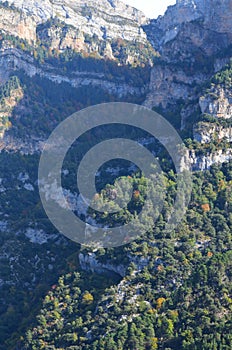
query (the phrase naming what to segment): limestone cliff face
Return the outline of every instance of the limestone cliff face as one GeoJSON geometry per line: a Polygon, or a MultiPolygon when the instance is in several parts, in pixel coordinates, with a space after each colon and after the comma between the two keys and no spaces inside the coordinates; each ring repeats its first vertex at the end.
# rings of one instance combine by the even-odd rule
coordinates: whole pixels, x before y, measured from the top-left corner
{"type": "Polygon", "coordinates": [[[232,6],[232,1],[230,0],[177,0],[175,6],[169,6],[164,16],[152,21],[153,35],[151,30],[150,34],[156,44],[157,45],[165,43],[175,38],[181,30],[181,26],[186,23],[197,21],[202,24],[204,28],[215,31],[219,33],[227,33],[231,38],[232,28],[232,22],[231,18],[232,6]]]}
{"type": "Polygon", "coordinates": [[[212,117],[219,118],[229,119],[232,118],[232,90],[227,88],[223,88],[222,86],[213,86],[208,92],[207,94],[201,97],[199,102],[201,110],[203,114],[205,113],[212,116],[212,117]]]}
{"type": "Polygon", "coordinates": [[[190,1],[178,1],[180,4],[185,2],[192,3],[192,6],[198,10],[202,14],[203,14],[205,26],[210,28],[218,32],[227,33],[231,36],[232,30],[232,20],[231,16],[232,10],[232,0],[219,0],[221,1],[213,0],[208,0],[204,1],[200,0],[190,1]]]}
{"type": "Polygon", "coordinates": [[[231,127],[229,121],[232,116],[232,100],[231,89],[222,85],[214,86],[202,95],[203,86],[208,84],[216,72],[220,71],[230,62],[232,38],[232,0],[223,1],[209,0],[177,0],[176,5],[169,7],[164,16],[152,21],[146,28],[147,35],[155,49],[160,51],[160,58],[155,61],[151,74],[150,85],[145,104],[148,108],[161,107],[164,113],[173,110],[178,110],[182,129],[191,127],[188,121],[194,115],[200,117],[206,115],[213,120],[209,122],[205,121],[194,125],[193,136],[194,140],[202,144],[209,143],[215,143],[215,151],[211,153],[207,152],[201,155],[197,152],[190,152],[187,156],[193,170],[202,170],[207,169],[213,164],[231,159],[231,150],[223,151],[220,146],[221,142],[232,142],[231,127]]]}
{"type": "Polygon", "coordinates": [[[210,169],[210,167],[214,164],[220,164],[229,162],[232,158],[232,149],[227,149],[229,150],[220,150],[206,154],[202,155],[196,154],[196,152],[194,151],[189,152],[188,156],[187,154],[188,160],[189,160],[191,165],[191,169],[194,171],[202,171],[210,169]]]}
{"type": "Polygon", "coordinates": [[[114,273],[122,277],[122,278],[126,276],[126,271],[129,265],[129,263],[134,263],[136,267],[136,271],[140,271],[145,267],[148,265],[150,259],[142,256],[138,257],[130,256],[132,255],[128,254],[128,260],[127,264],[114,264],[109,261],[104,262],[104,263],[99,261],[95,253],[85,253],[85,252],[79,254],[79,259],[80,265],[83,270],[101,274],[110,274],[114,273]]]}
{"type": "Polygon", "coordinates": [[[81,28],[83,32],[87,33],[91,36],[95,34],[99,37],[105,37],[114,38],[123,37],[127,40],[139,39],[140,40],[146,40],[146,36],[141,27],[144,24],[148,22],[148,21],[144,14],[140,11],[127,5],[120,1],[116,0],[102,0],[97,2],[92,0],[52,0],[42,0],[38,1],[34,0],[9,0],[8,3],[19,9],[28,16],[32,17],[36,25],[43,23],[50,19],[56,17],[68,24],[76,28],[81,28]]]}
{"type": "Polygon", "coordinates": [[[117,0],[103,0],[96,2],[91,0],[85,1],[81,0],[77,1],[71,0],[62,1],[56,0],[52,1],[46,0],[37,1],[21,0],[12,0],[8,1],[0,0],[0,84],[6,82],[9,76],[20,70],[32,77],[38,75],[58,84],[65,82],[76,88],[88,86],[95,86],[119,98],[123,98],[129,95],[140,96],[144,94],[147,88],[147,84],[131,84],[130,79],[124,79],[104,70],[80,70],[76,67],[67,71],[57,68],[57,62],[51,61],[54,57],[58,58],[65,53],[70,52],[85,58],[100,59],[105,62],[113,61],[116,66],[140,66],[149,65],[155,52],[147,39],[147,35],[142,27],[148,20],[143,13],[117,0]]]}
{"type": "Polygon", "coordinates": [[[209,143],[213,141],[218,141],[225,140],[228,142],[232,142],[232,129],[230,121],[232,117],[232,93],[231,89],[222,85],[212,85],[203,96],[201,96],[199,100],[199,104],[200,110],[203,116],[206,115],[207,119],[209,119],[209,122],[205,121],[201,121],[194,126],[193,134],[194,138],[197,142],[203,143],[209,143]]]}
{"type": "Polygon", "coordinates": [[[161,64],[162,65],[157,64],[152,70],[151,75],[149,90],[144,105],[149,108],[161,105],[165,108],[171,104],[176,104],[177,101],[181,99],[184,100],[191,100],[195,99],[194,89],[197,84],[201,84],[202,81],[206,80],[206,75],[201,72],[191,75],[184,71],[181,66],[179,67],[169,64],[165,65],[161,64]]]}
{"type": "Polygon", "coordinates": [[[219,141],[225,140],[228,142],[232,142],[232,128],[231,126],[225,127],[227,126],[218,125],[214,123],[200,122],[194,126],[193,134],[194,140],[203,144],[213,142],[211,141],[216,141],[221,142],[219,141]]]}
{"type": "Polygon", "coordinates": [[[193,139],[202,145],[202,150],[206,149],[202,154],[202,152],[191,150],[188,155],[193,170],[202,170],[209,169],[210,166],[215,163],[220,163],[227,162],[232,159],[232,151],[231,147],[232,137],[232,128],[231,124],[232,116],[232,107],[231,88],[226,84],[217,84],[219,85],[212,84],[199,99],[199,107],[203,120],[194,124],[193,131],[193,139]],[[211,150],[206,151],[208,146],[210,146],[211,150]]]}
{"type": "MultiPolygon", "coordinates": [[[[89,87],[96,87],[109,94],[123,100],[130,96],[141,101],[146,95],[145,107],[162,107],[164,113],[177,110],[182,121],[181,125],[184,130],[194,113],[209,115],[213,118],[230,120],[232,111],[232,99],[231,90],[222,86],[215,87],[202,95],[202,86],[208,83],[214,74],[224,68],[230,62],[232,38],[231,0],[177,0],[176,5],[168,8],[165,15],[150,21],[139,11],[117,0],[103,0],[99,1],[87,0],[9,0],[7,4],[4,0],[0,0],[0,83],[7,81],[12,74],[22,71],[31,79],[38,76],[42,79],[48,79],[57,85],[67,82],[72,88],[89,87]],[[95,65],[94,69],[79,69],[79,64],[66,66],[64,62],[68,62],[73,51],[84,59],[91,58],[95,65]],[[123,69],[120,76],[116,68],[129,66],[152,67],[150,78],[136,75],[131,68],[130,73],[123,69]],[[98,59],[105,63],[100,70],[96,69],[98,59]],[[105,69],[109,62],[115,65],[105,69]]],[[[194,139],[202,144],[212,142],[212,140],[224,140],[231,141],[231,129],[228,125],[214,124],[205,122],[194,126],[194,139]]],[[[17,147],[21,143],[7,135],[1,147],[17,147]]],[[[32,149],[41,149],[37,143],[32,149]]]]}
{"type": "Polygon", "coordinates": [[[37,28],[37,38],[42,42],[48,41],[49,46],[51,50],[57,49],[61,50],[65,50],[66,48],[70,48],[77,51],[84,51],[86,48],[85,38],[84,33],[72,27],[68,27],[64,28],[53,23],[53,24],[45,26],[42,25],[37,28]]]}
{"type": "Polygon", "coordinates": [[[232,0],[227,0],[223,1],[209,0],[204,1],[200,0],[179,0],[176,5],[169,7],[164,16],[152,21],[146,28],[147,35],[154,47],[159,51],[161,55],[160,59],[155,61],[150,84],[150,93],[145,104],[148,107],[156,106],[160,104],[165,107],[169,104],[174,104],[182,95],[183,99],[190,98],[196,98],[196,87],[207,81],[217,70],[222,69],[223,64],[227,64],[230,56],[229,52],[219,63],[219,57],[221,53],[229,48],[232,42],[232,0]],[[162,87],[160,84],[160,77],[162,77],[162,87]],[[161,94],[157,100],[157,92],[161,94]]]}
{"type": "MultiPolygon", "coordinates": [[[[84,89],[93,88],[93,87],[113,96],[117,99],[126,99],[129,95],[139,99],[141,95],[145,95],[147,89],[147,85],[136,86],[119,78],[115,81],[109,78],[105,72],[100,72],[74,71],[68,74],[49,64],[38,65],[34,58],[26,53],[14,48],[9,48],[6,50],[0,50],[0,82],[7,82],[12,74],[14,75],[21,71],[27,74],[28,80],[39,77],[45,81],[51,81],[57,91],[62,90],[62,84],[66,84],[75,89],[83,88],[84,89]]],[[[25,129],[26,139],[23,140],[18,137],[17,130],[17,126],[15,129],[15,118],[22,119],[21,112],[25,114],[25,109],[31,108],[24,106],[25,102],[23,98],[23,93],[22,89],[18,89],[8,98],[4,101],[4,108],[0,105],[0,150],[13,151],[19,151],[24,154],[31,154],[40,152],[43,148],[43,142],[46,137],[37,134],[37,130],[25,129]],[[15,117],[12,122],[11,114],[13,109],[17,111],[15,117]]]]}
{"type": "Polygon", "coordinates": [[[79,256],[79,260],[81,268],[86,271],[91,271],[92,273],[107,274],[114,273],[119,275],[122,277],[124,277],[126,273],[126,267],[123,265],[119,265],[115,264],[115,265],[109,262],[104,263],[100,263],[97,259],[95,253],[90,253],[86,254],[80,253],[79,256]]]}
{"type": "Polygon", "coordinates": [[[128,94],[137,95],[139,96],[145,92],[146,87],[138,87],[127,84],[123,82],[119,82],[109,81],[104,73],[86,72],[77,71],[73,72],[72,77],[66,75],[55,67],[46,63],[41,66],[39,66],[32,57],[24,53],[17,49],[14,48],[6,50],[0,50],[0,79],[4,80],[8,77],[7,72],[11,73],[15,71],[22,70],[30,77],[37,75],[48,79],[58,84],[65,82],[69,83],[72,87],[90,86],[88,85],[96,86],[100,86],[104,90],[116,95],[120,97],[124,97],[128,94]]]}
{"type": "Polygon", "coordinates": [[[61,52],[69,48],[81,53],[98,55],[100,57],[111,59],[119,59],[119,62],[124,63],[138,64],[138,58],[133,56],[143,55],[143,49],[138,45],[145,45],[145,51],[152,52],[152,48],[147,39],[147,36],[142,26],[149,22],[143,13],[117,0],[103,0],[96,2],[91,0],[85,1],[63,0],[65,1],[53,0],[43,0],[39,1],[31,0],[9,0],[7,6],[5,0],[0,0],[0,30],[28,41],[38,47],[43,44],[51,50],[55,49],[61,52]],[[128,56],[121,62],[117,50],[124,51],[124,56],[128,56]],[[120,45],[119,39],[123,45],[120,45]],[[124,46],[128,46],[126,50],[124,46]]]}
{"type": "Polygon", "coordinates": [[[36,28],[34,24],[34,20],[30,17],[25,14],[21,13],[20,12],[19,10],[15,9],[13,10],[7,7],[1,7],[1,0],[0,3],[0,30],[2,30],[9,33],[14,36],[17,36],[28,41],[28,42],[32,43],[36,41],[36,28]]]}

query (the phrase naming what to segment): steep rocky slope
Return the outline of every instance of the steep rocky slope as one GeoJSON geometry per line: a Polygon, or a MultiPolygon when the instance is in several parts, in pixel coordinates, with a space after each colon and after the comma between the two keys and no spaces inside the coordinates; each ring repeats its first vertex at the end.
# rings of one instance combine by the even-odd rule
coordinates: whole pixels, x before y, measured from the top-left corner
{"type": "MultiPolygon", "coordinates": [[[[219,7],[217,1],[177,1],[177,5],[169,7],[165,15],[155,20],[149,20],[139,11],[118,1],[101,1],[96,5],[91,1],[68,1],[64,2],[54,1],[31,1],[14,0],[7,2],[1,1],[0,13],[2,26],[0,46],[0,80],[5,83],[11,75],[25,74],[30,79],[40,77],[43,81],[50,80],[54,85],[54,90],[61,90],[64,84],[69,84],[70,88],[86,90],[96,88],[103,93],[110,95],[109,99],[138,102],[150,108],[155,108],[169,118],[177,128],[193,130],[195,136],[197,128],[193,125],[200,115],[200,110],[207,102],[202,96],[204,87],[215,73],[223,69],[230,61],[232,40],[230,15],[231,11],[231,1],[223,1],[219,7]]],[[[12,137],[10,130],[6,135],[1,147],[17,149],[21,143],[24,150],[26,145],[12,137]]],[[[227,98],[227,105],[221,113],[229,120],[231,111],[231,100],[227,98]]],[[[40,149],[39,144],[33,145],[27,140],[29,151],[40,149]]],[[[216,128],[217,133],[229,135],[231,132],[216,128]]],[[[19,110],[25,111],[25,99],[20,103],[19,110]]],[[[33,129],[33,133],[41,142],[44,138],[33,129]]],[[[13,118],[13,130],[18,130],[13,118]]],[[[83,99],[79,92],[76,99],[83,99]]],[[[213,93],[220,95],[220,90],[213,93]]]]}
{"type": "MultiPolygon", "coordinates": [[[[208,344],[229,349],[230,268],[231,198],[231,164],[217,168],[212,164],[228,162],[232,159],[231,140],[232,95],[231,88],[231,1],[202,0],[177,1],[177,5],[169,8],[164,16],[150,21],[139,11],[116,0],[72,0],[58,1],[0,0],[0,233],[0,292],[0,349],[25,349],[20,339],[26,328],[32,328],[24,337],[28,349],[54,348],[87,349],[145,349],[211,349],[208,344]],[[195,175],[193,197],[185,220],[178,230],[170,233],[163,230],[165,222],[169,218],[176,189],[175,176],[171,169],[167,176],[167,200],[154,232],[149,232],[149,243],[141,241],[121,250],[80,251],[80,247],[62,238],[50,224],[42,208],[38,193],[37,172],[39,154],[48,135],[60,121],[76,111],[91,105],[111,101],[122,101],[143,104],[159,111],[181,132],[190,151],[185,155],[190,160],[193,170],[208,170],[195,175]],[[58,284],[53,285],[61,274],[83,269],[89,272],[73,283],[68,275],[66,284],[61,278],[58,284]],[[38,318],[39,326],[30,327],[40,305],[41,296],[46,294],[52,284],[51,291],[45,300],[44,308],[38,318]],[[106,273],[102,286],[97,285],[96,273],[106,273]],[[130,326],[134,319],[139,326],[144,322],[142,333],[130,326]],[[118,283],[118,278],[124,279],[109,291],[102,288],[118,283]],[[108,277],[112,271],[116,276],[112,282],[108,277]],[[221,263],[223,255],[229,253],[226,262],[221,263]],[[201,320],[199,330],[196,320],[201,320]],[[108,313],[113,317],[110,324],[108,313]],[[133,343],[134,335],[139,339],[133,343]],[[121,338],[117,339],[116,329],[121,338]]],[[[90,135],[86,143],[94,142],[94,135],[90,135]]],[[[77,154],[70,168],[76,168],[77,154]]],[[[142,200],[139,192],[137,199],[142,200]]],[[[169,163],[162,159],[164,165],[169,163]]]]}
{"type": "Polygon", "coordinates": [[[100,38],[116,38],[123,37],[129,41],[137,39],[141,42],[146,40],[146,35],[142,30],[141,25],[145,24],[147,20],[143,13],[136,9],[126,5],[122,2],[117,0],[103,0],[97,3],[91,0],[84,1],[66,0],[62,1],[56,0],[43,0],[39,1],[33,0],[9,0],[8,2],[10,6],[17,8],[23,15],[33,19],[35,29],[38,24],[44,23],[52,18],[57,17],[68,25],[80,29],[91,36],[96,35],[100,38]]]}
{"type": "MultiPolygon", "coordinates": [[[[228,145],[231,141],[230,126],[220,125],[219,120],[227,119],[228,123],[232,116],[231,111],[231,83],[226,87],[223,83],[216,86],[210,86],[212,80],[216,73],[227,70],[232,53],[231,1],[206,1],[186,1],[177,1],[176,6],[170,6],[164,16],[152,21],[146,28],[147,35],[154,48],[160,52],[160,56],[155,59],[151,74],[149,91],[144,105],[150,108],[154,107],[160,112],[169,117],[170,121],[177,120],[175,126],[179,127],[184,131],[188,130],[190,136],[202,144],[227,139],[228,145]],[[201,119],[203,114],[209,114],[215,117],[218,125],[196,124],[201,119]]],[[[231,151],[229,144],[226,151],[217,144],[217,149],[203,149],[203,154],[198,157],[199,152],[190,152],[190,159],[194,170],[203,170],[209,168],[213,163],[226,161],[231,158],[231,151]]]]}
{"type": "Polygon", "coordinates": [[[24,98],[20,101],[12,112],[12,129],[1,135],[1,149],[12,149],[30,153],[40,149],[40,142],[44,140],[60,118],[60,108],[57,114],[57,119],[50,120],[51,125],[43,135],[38,131],[46,118],[46,108],[55,104],[55,93],[51,102],[50,93],[44,91],[48,85],[52,91],[56,91],[61,100],[72,100],[73,107],[68,113],[91,104],[112,100],[121,101],[142,102],[148,89],[149,73],[153,58],[157,53],[152,47],[142,26],[149,22],[141,12],[118,1],[103,1],[96,3],[92,1],[69,1],[65,2],[55,1],[0,1],[0,83],[5,85],[12,75],[18,77],[24,87],[24,98]],[[33,121],[34,127],[29,126],[33,119],[28,119],[28,115],[33,115],[38,107],[40,111],[37,115],[37,122],[33,121]],[[18,135],[25,129],[23,137],[18,135]],[[64,93],[64,85],[69,93],[64,93]],[[42,105],[45,98],[46,106],[42,105]],[[38,95],[33,93],[38,89],[38,95]]]}
{"type": "Polygon", "coordinates": [[[145,104],[150,107],[162,104],[165,108],[168,103],[175,103],[178,99],[191,100],[196,99],[197,88],[209,80],[214,73],[222,69],[229,61],[231,53],[232,36],[231,19],[231,1],[220,1],[220,7],[217,1],[187,1],[177,1],[177,5],[169,7],[164,17],[160,17],[156,20],[151,21],[150,25],[145,28],[149,39],[152,43],[160,52],[161,56],[157,61],[151,75],[150,93],[145,104]]]}
{"type": "Polygon", "coordinates": [[[42,1],[32,1],[15,0],[7,2],[1,0],[0,27],[4,33],[9,33],[27,41],[37,47],[44,45],[51,51],[54,49],[60,51],[66,50],[67,48],[75,50],[75,51],[121,61],[118,51],[125,51],[123,63],[139,64],[140,57],[137,54],[143,55],[143,50],[148,51],[148,56],[145,61],[149,59],[149,52],[153,52],[142,26],[148,22],[143,13],[118,1],[112,1],[104,0],[97,3],[93,1],[42,1]]]}
{"type": "MultiPolygon", "coordinates": [[[[68,350],[96,349],[103,350],[155,350],[169,349],[174,350],[210,350],[214,348],[231,350],[231,272],[231,199],[231,165],[227,164],[222,167],[214,167],[208,172],[194,174],[194,189],[191,203],[185,219],[180,226],[171,233],[161,229],[163,217],[156,225],[153,232],[147,238],[136,241],[119,249],[102,249],[91,252],[84,250],[79,255],[81,268],[88,271],[89,280],[83,279],[83,273],[78,274],[73,266],[69,273],[61,277],[45,297],[35,327],[30,327],[19,346],[20,349],[39,349],[48,348],[55,350],[64,348],[68,350]],[[100,275],[96,279],[96,274],[103,274],[109,281],[110,271],[112,276],[121,274],[121,281],[107,289],[99,288],[100,275]],[[89,283],[92,279],[96,284],[89,283]]],[[[173,190],[169,187],[168,191],[170,195],[173,190]]],[[[164,203],[167,211],[169,203],[164,203]]]]}
{"type": "Polygon", "coordinates": [[[231,8],[232,4],[231,0],[224,0],[220,1],[214,0],[177,0],[175,5],[169,6],[164,16],[160,16],[156,19],[151,21],[152,29],[150,32],[150,38],[155,46],[159,47],[175,38],[181,30],[183,24],[197,22],[202,24],[205,29],[213,30],[218,33],[226,33],[231,38],[232,27],[231,20],[231,8]]]}

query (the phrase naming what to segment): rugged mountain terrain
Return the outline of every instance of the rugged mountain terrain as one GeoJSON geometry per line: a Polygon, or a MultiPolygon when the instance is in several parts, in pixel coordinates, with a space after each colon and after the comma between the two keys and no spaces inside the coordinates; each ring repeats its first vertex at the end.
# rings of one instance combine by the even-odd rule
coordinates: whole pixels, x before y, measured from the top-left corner
{"type": "Polygon", "coordinates": [[[40,142],[45,139],[60,117],[61,110],[57,105],[69,103],[72,99],[71,108],[67,114],[87,105],[112,100],[122,100],[134,102],[143,102],[148,87],[150,70],[153,58],[157,54],[150,44],[142,26],[149,22],[141,12],[118,1],[101,1],[97,5],[91,1],[84,2],[34,1],[0,1],[0,82],[5,85],[11,76],[17,76],[24,86],[24,98],[17,104],[12,116],[12,129],[3,140],[1,148],[21,149],[24,153],[40,149],[40,142]],[[39,112],[36,117],[38,125],[30,126],[23,136],[27,138],[26,144],[18,131],[23,129],[28,120],[28,115],[35,115],[35,105],[39,112]],[[45,136],[39,129],[44,123],[44,119],[55,107],[60,110],[56,112],[56,117],[48,118],[46,123],[52,123],[45,136]]]}
{"type": "MultiPolygon", "coordinates": [[[[231,58],[232,38],[232,2],[228,0],[183,0],[168,8],[166,14],[154,20],[148,19],[139,11],[116,0],[72,0],[58,1],[0,0],[0,266],[0,349],[95,349],[102,350],[153,349],[194,350],[231,349],[231,242],[232,220],[231,174],[232,66],[231,58]],[[163,114],[176,128],[184,139],[188,152],[183,156],[189,159],[194,171],[205,170],[194,174],[194,187],[190,205],[183,223],[171,233],[164,230],[165,222],[170,216],[176,190],[176,177],[163,149],[157,151],[165,172],[164,181],[167,191],[164,208],[154,229],[148,229],[145,238],[122,248],[95,251],[85,250],[61,236],[49,222],[43,210],[38,193],[37,171],[40,152],[47,137],[57,124],[75,111],[94,104],[113,101],[121,101],[142,104],[163,114]]],[[[69,172],[64,168],[64,180],[68,185],[69,191],[73,190],[72,176],[66,175],[72,172],[85,149],[96,142],[97,132],[81,140],[82,150],[68,159],[69,172]]],[[[132,203],[127,210],[138,211],[144,201],[145,180],[134,177],[133,181],[134,191],[132,203]]],[[[107,195],[104,187],[113,168],[108,165],[98,199],[107,195]]],[[[99,132],[99,137],[121,135],[127,131],[108,130],[99,132]]]]}
{"type": "MultiPolygon", "coordinates": [[[[219,124],[223,124],[223,119],[227,119],[228,128],[218,126],[214,131],[214,138],[212,131],[208,133],[209,127],[204,130],[201,123],[201,131],[208,135],[207,143],[213,142],[217,139],[222,141],[224,134],[230,143],[229,135],[231,112],[231,84],[227,84],[222,78],[215,87],[211,85],[217,72],[223,71],[222,76],[227,74],[227,79],[231,74],[230,69],[232,41],[231,32],[231,1],[206,1],[177,1],[176,6],[170,6],[164,16],[152,21],[145,29],[149,39],[155,49],[159,51],[160,56],[156,58],[152,69],[149,90],[144,104],[148,107],[158,107],[158,111],[169,116],[171,122],[178,116],[181,129],[190,131],[194,129],[195,140],[203,143],[206,139],[196,135],[197,123],[207,113],[213,115],[219,124]],[[213,104],[209,99],[209,94],[215,100],[213,104]],[[170,116],[170,110],[174,111],[170,116]]],[[[204,156],[199,158],[191,152],[190,156],[193,168],[203,170],[221,158],[222,162],[231,158],[231,149],[224,152],[205,152],[204,156]]]]}
{"type": "Polygon", "coordinates": [[[231,33],[231,1],[221,1],[219,6],[218,1],[177,1],[177,5],[169,7],[164,17],[153,20],[147,28],[148,38],[161,54],[160,60],[162,61],[154,66],[151,79],[150,98],[148,97],[147,105],[152,106],[157,105],[160,103],[164,106],[173,100],[174,102],[179,99],[192,99],[196,98],[196,85],[200,86],[206,81],[210,79],[213,74],[222,69],[225,65],[229,63],[232,40],[231,33]],[[162,67],[166,64],[166,70],[162,67]]]}
{"type": "MultiPolygon", "coordinates": [[[[174,6],[169,7],[164,17],[153,20],[147,19],[141,12],[118,1],[110,1],[100,2],[97,7],[90,1],[86,2],[26,1],[0,1],[2,22],[0,49],[0,81],[5,84],[11,75],[20,76],[24,85],[38,85],[44,90],[48,86],[54,90],[63,91],[66,85],[77,104],[83,101],[82,107],[91,102],[86,100],[86,95],[92,96],[91,89],[96,88],[99,95],[105,95],[93,103],[104,100],[128,101],[141,103],[150,108],[154,107],[167,116],[176,127],[191,131],[200,114],[201,98],[205,93],[205,87],[216,73],[230,63],[231,47],[231,23],[230,19],[231,7],[230,1],[223,1],[219,7],[216,1],[180,1],[174,6]]],[[[41,142],[47,137],[36,130],[37,124],[32,127],[33,133],[26,132],[27,142],[18,137],[19,124],[27,124],[23,121],[35,113],[34,106],[36,97],[29,96],[27,91],[24,97],[13,112],[12,120],[17,119],[3,140],[1,148],[26,149],[30,152],[41,148],[41,142]]],[[[47,106],[55,103],[55,98],[46,92],[47,106]]],[[[44,109],[43,102],[40,109],[38,124],[42,124],[44,109]]],[[[200,169],[205,168],[192,159],[193,166],[200,169]]],[[[228,100],[223,108],[232,103],[228,100]]],[[[225,86],[220,86],[221,95],[225,86]]],[[[64,99],[62,92],[57,95],[64,99]]],[[[230,95],[230,87],[225,93],[230,95]]],[[[222,135],[221,128],[218,133],[222,135]]],[[[54,122],[50,130],[55,126],[54,122]]]]}
{"type": "MultiPolygon", "coordinates": [[[[111,41],[117,40],[120,38],[130,42],[134,40],[147,45],[146,35],[141,26],[147,22],[146,17],[139,11],[126,5],[119,1],[112,1],[104,0],[97,4],[93,1],[56,1],[44,0],[39,2],[35,1],[14,0],[6,2],[1,1],[2,5],[7,4],[1,13],[2,19],[1,24],[4,31],[14,34],[35,44],[38,38],[42,41],[48,37],[50,38],[51,49],[56,48],[62,49],[69,48],[80,50],[87,50],[88,44],[85,39],[93,40],[97,38],[106,49],[106,53],[111,50],[110,45],[111,41]],[[51,25],[50,21],[55,18],[66,24],[65,30],[51,25]],[[46,22],[47,26],[40,26],[45,24],[46,22]]],[[[99,51],[96,44],[95,52],[99,51]]],[[[90,50],[94,51],[94,47],[90,47],[90,50]]],[[[112,54],[108,56],[112,58],[112,54]]]]}
{"type": "MultiPolygon", "coordinates": [[[[0,28],[4,35],[10,35],[26,41],[28,45],[26,45],[21,41],[19,47],[25,51],[21,58],[20,52],[11,51],[7,52],[7,48],[12,48],[12,42],[7,40],[3,40],[4,55],[7,55],[8,59],[14,61],[16,66],[20,69],[24,61],[31,64],[31,67],[27,69],[30,76],[36,74],[35,63],[31,57],[31,51],[35,50],[34,57],[40,55],[44,51],[45,56],[51,56],[54,50],[56,54],[63,52],[68,49],[80,53],[84,56],[91,56],[94,58],[103,58],[111,60],[121,64],[143,65],[147,63],[152,55],[153,50],[142,27],[148,21],[141,12],[126,5],[118,1],[102,1],[96,6],[95,1],[61,1],[10,1],[9,2],[1,1],[1,15],[0,28]]],[[[49,67],[44,66],[42,69],[44,75],[49,67]]]]}

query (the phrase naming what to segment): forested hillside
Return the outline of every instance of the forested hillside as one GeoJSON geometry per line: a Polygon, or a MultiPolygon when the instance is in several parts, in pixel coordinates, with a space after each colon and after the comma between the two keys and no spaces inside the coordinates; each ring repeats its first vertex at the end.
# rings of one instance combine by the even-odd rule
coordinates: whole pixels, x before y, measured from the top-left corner
{"type": "MultiPolygon", "coordinates": [[[[232,195],[232,146],[232,51],[231,0],[177,0],[175,5],[168,8],[164,16],[153,19],[146,18],[142,12],[117,0],[7,0],[0,0],[0,350],[230,350],[232,342],[232,275],[231,271],[232,195]],[[161,114],[176,129],[186,147],[180,159],[193,176],[191,199],[183,219],[176,228],[167,229],[177,195],[179,176],[164,143],[158,141],[148,132],[122,124],[105,125],[86,132],[73,144],[66,156],[61,171],[63,192],[74,207],[73,213],[109,228],[135,220],[139,235],[132,243],[129,231],[121,247],[92,249],[73,242],[61,234],[51,223],[44,210],[39,193],[38,167],[42,150],[49,135],[65,118],[85,108],[107,102],[122,102],[143,105],[161,114]],[[161,170],[158,188],[155,174],[150,181],[132,162],[115,159],[104,164],[96,174],[96,193],[92,201],[96,206],[105,205],[103,216],[83,206],[77,184],[77,168],[85,154],[99,142],[115,138],[125,138],[135,141],[152,153],[161,170]],[[109,214],[110,210],[118,208],[115,198],[130,198],[129,185],[132,189],[132,197],[128,204],[117,213],[109,214]],[[143,223],[139,222],[138,215],[143,210],[148,188],[153,199],[143,214],[143,223]],[[164,201],[162,208],[158,207],[156,190],[163,191],[164,201]],[[157,220],[152,219],[158,213],[157,220]]],[[[186,168],[179,179],[186,178],[186,168]]]]}
{"type": "MultiPolygon", "coordinates": [[[[68,274],[62,275],[46,296],[36,322],[25,335],[25,349],[117,349],[224,349],[231,349],[231,313],[232,309],[231,288],[232,177],[232,163],[219,167],[213,166],[210,171],[195,174],[192,199],[184,220],[174,232],[164,232],[164,221],[169,212],[175,192],[175,176],[172,171],[166,175],[166,179],[168,195],[164,205],[164,209],[153,231],[148,233],[146,239],[136,241],[122,248],[107,250],[101,249],[95,253],[99,262],[123,262],[127,267],[125,275],[117,286],[111,281],[111,286],[105,289],[103,284],[110,279],[91,274],[79,273],[74,261],[68,274]]],[[[142,189],[144,181],[134,179],[139,189],[135,194],[133,205],[142,200],[142,189]]]]}

